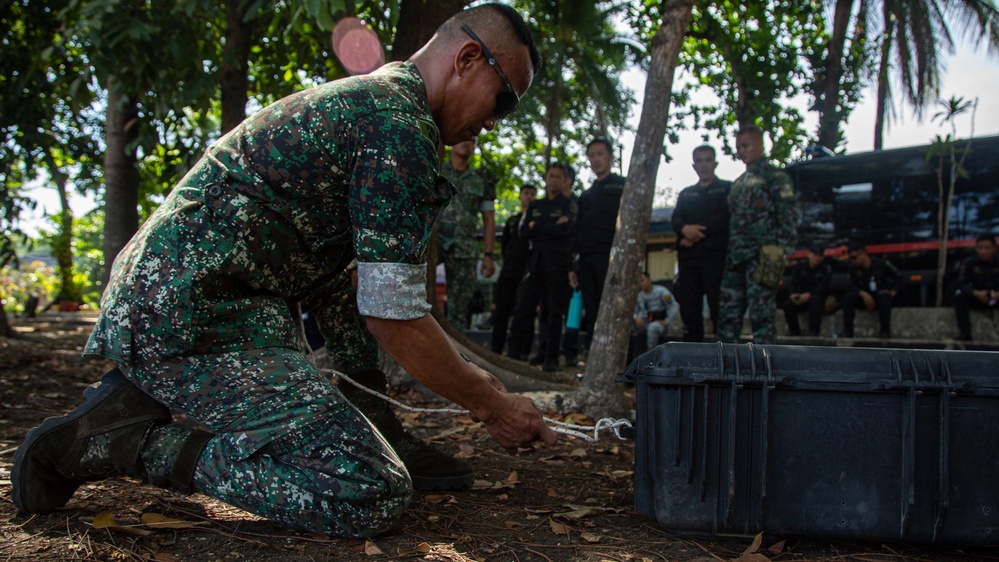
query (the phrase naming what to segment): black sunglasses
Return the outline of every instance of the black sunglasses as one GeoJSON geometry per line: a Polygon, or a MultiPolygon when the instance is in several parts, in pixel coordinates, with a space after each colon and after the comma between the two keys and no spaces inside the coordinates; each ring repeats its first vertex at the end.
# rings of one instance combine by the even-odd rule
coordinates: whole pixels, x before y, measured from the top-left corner
{"type": "Polygon", "coordinates": [[[519,104],[519,97],[516,92],[511,83],[503,71],[496,59],[478,36],[465,24],[461,24],[460,28],[479,44],[488,63],[494,70],[503,82],[503,88],[496,96],[496,105],[493,112],[497,119],[502,119],[514,111],[519,104]]]}

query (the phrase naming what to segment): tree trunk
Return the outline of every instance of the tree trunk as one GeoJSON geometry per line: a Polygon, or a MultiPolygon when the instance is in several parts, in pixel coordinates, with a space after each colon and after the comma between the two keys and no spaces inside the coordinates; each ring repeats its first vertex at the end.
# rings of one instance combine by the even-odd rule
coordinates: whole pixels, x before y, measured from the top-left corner
{"type": "Polygon", "coordinates": [[[842,119],[842,113],[839,108],[840,94],[840,88],[843,70],[844,47],[853,4],[853,0],[837,0],[835,5],[832,35],[829,44],[824,70],[820,80],[820,98],[818,102],[819,122],[818,143],[831,151],[835,151],[841,140],[840,135],[840,123],[842,119]]]}
{"type": "Polygon", "coordinates": [[[874,150],[881,150],[883,146],[883,136],[888,108],[888,99],[890,91],[889,73],[891,49],[893,38],[894,26],[891,22],[891,15],[887,3],[884,10],[885,29],[883,33],[877,82],[876,107],[876,115],[874,137],[874,150]]]}
{"type": "MultiPolygon", "coordinates": [[[[562,102],[563,82],[561,73],[555,73],[553,86],[546,104],[547,121],[546,126],[546,144],[543,156],[543,160],[545,169],[552,163],[554,144],[561,135],[562,102]]],[[[563,68],[564,58],[561,53],[557,56],[554,68],[563,68]]]]}
{"type": "Polygon", "coordinates": [[[56,300],[79,300],[81,296],[78,291],[73,280],[74,270],[72,249],[73,227],[73,217],[67,190],[68,176],[60,170],[51,155],[47,153],[47,159],[49,163],[49,171],[57,190],[61,204],[59,230],[53,245],[53,252],[56,259],[60,277],[60,288],[56,300]]]}
{"type": "Polygon", "coordinates": [[[220,81],[222,114],[221,125],[221,133],[224,134],[236,127],[245,119],[245,111],[247,100],[248,78],[248,64],[254,20],[245,21],[246,10],[249,4],[243,0],[227,0],[227,18],[225,34],[225,43],[222,49],[222,60],[220,81]]]}
{"type": "Polygon", "coordinates": [[[136,103],[117,91],[116,81],[112,76],[108,81],[108,99],[105,129],[106,149],[104,160],[105,200],[104,204],[105,214],[104,239],[103,247],[105,268],[102,279],[106,288],[110,273],[111,265],[118,254],[138,229],[138,198],[139,180],[138,165],[134,143],[138,136],[138,111],[136,103]]]}
{"type": "Polygon", "coordinates": [[[431,38],[438,27],[453,15],[465,8],[472,0],[402,0],[400,7],[399,22],[406,22],[406,25],[400,25],[392,45],[391,60],[396,61],[405,61],[420,48],[431,38]]]}
{"type": "Polygon", "coordinates": [[[6,338],[10,338],[14,336],[14,333],[7,316],[5,311],[0,306],[0,337],[6,338]]]}
{"type": "Polygon", "coordinates": [[[640,263],[643,259],[655,190],[655,179],[662,155],[675,69],[691,15],[694,0],[668,0],[663,3],[663,20],[652,41],[650,65],[641,117],[629,166],[629,173],[618,216],[618,226],[611,252],[609,267],[581,390],[574,399],[577,409],[594,418],[622,415],[630,409],[622,388],[613,381],[625,366],[631,319],[639,286],[640,263]]]}

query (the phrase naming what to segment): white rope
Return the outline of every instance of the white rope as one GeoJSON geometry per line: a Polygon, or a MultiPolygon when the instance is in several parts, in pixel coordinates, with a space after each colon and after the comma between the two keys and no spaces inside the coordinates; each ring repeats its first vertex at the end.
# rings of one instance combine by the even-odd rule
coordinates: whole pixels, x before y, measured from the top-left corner
{"type": "MultiPolygon", "coordinates": [[[[599,440],[599,432],[611,430],[619,440],[624,440],[620,432],[622,427],[632,427],[631,421],[624,419],[605,418],[598,420],[594,426],[587,426],[567,423],[545,417],[545,422],[557,433],[572,436],[583,439],[589,442],[595,442],[599,440]]],[[[345,374],[332,369],[319,369],[324,373],[333,375],[353,385],[360,390],[384,400],[401,409],[411,412],[460,415],[469,413],[468,409],[446,408],[425,408],[412,406],[394,399],[384,394],[371,389],[353,380],[345,374]]]]}
{"type": "MultiPolygon", "coordinates": [[[[622,427],[632,427],[631,421],[624,419],[601,418],[594,426],[570,424],[544,417],[544,421],[557,433],[576,437],[591,442],[598,442],[600,431],[612,430],[619,440],[626,440],[620,433],[622,427]]],[[[410,412],[460,415],[469,413],[468,409],[446,408],[424,408],[408,405],[367,387],[353,380],[344,373],[331,369],[320,369],[322,373],[334,375],[338,378],[346,381],[362,391],[382,399],[399,408],[410,412]]],[[[305,334],[305,328],[300,305],[296,303],[296,310],[298,319],[299,335],[307,352],[307,356],[312,364],[317,367],[314,354],[305,334]]],[[[471,361],[468,357],[462,354],[466,361],[471,361]]]]}

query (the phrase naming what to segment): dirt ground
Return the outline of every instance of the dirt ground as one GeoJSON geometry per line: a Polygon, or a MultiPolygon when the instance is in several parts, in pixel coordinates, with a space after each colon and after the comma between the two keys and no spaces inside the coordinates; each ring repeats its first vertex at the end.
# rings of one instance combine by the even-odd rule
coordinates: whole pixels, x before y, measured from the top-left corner
{"type": "MultiPolygon", "coordinates": [[[[969,552],[959,550],[870,543],[821,542],[789,537],[692,538],[675,536],[652,519],[633,510],[634,444],[605,434],[598,443],[563,438],[557,446],[509,455],[492,443],[484,429],[464,416],[403,413],[406,423],[444,449],[471,460],[477,469],[477,481],[472,490],[446,493],[418,493],[395,530],[367,541],[340,539],[292,530],[197,494],[185,498],[123,478],[84,485],[65,508],[45,517],[19,515],[11,500],[10,472],[15,450],[27,432],[46,417],[63,414],[80,402],[82,390],[110,366],[105,361],[82,359],[79,353],[92,323],[87,314],[47,314],[35,319],[12,319],[19,336],[0,340],[0,560],[86,560],[217,561],[312,560],[373,561],[409,558],[446,561],[683,561],[738,560],[745,562],[824,560],[877,562],[911,560],[999,560],[996,550],[969,552]]],[[[414,392],[399,392],[400,400],[425,406],[435,405],[414,392]]],[[[548,412],[549,417],[585,423],[584,415],[548,412]]]]}

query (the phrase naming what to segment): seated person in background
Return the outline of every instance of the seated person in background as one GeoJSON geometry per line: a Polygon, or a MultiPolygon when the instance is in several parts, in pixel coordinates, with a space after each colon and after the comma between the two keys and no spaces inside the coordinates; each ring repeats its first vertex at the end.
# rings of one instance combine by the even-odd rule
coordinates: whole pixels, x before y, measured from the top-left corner
{"type": "Polygon", "coordinates": [[[996,308],[999,289],[999,268],[996,259],[996,245],[994,235],[986,234],[978,237],[976,244],[976,255],[965,259],[961,266],[959,285],[954,297],[954,304],[959,332],[958,340],[968,341],[972,339],[969,308],[983,310],[996,308]]]}
{"type": "Polygon", "coordinates": [[[791,336],[797,336],[801,335],[798,313],[808,309],[809,327],[808,336],[818,336],[820,331],[821,319],[825,306],[825,300],[832,275],[832,268],[824,259],[824,248],[820,246],[811,247],[805,260],[801,260],[793,269],[790,284],[790,294],[788,299],[784,301],[782,305],[791,336]]]}
{"type": "Polygon", "coordinates": [[[892,303],[900,281],[900,276],[895,266],[885,258],[872,258],[862,243],[854,242],[849,245],[848,254],[851,265],[849,272],[850,286],[845,295],[843,303],[844,337],[853,337],[855,312],[858,302],[862,301],[867,310],[878,309],[880,324],[880,338],[889,338],[891,331],[891,319],[892,303]]]}
{"type": "Polygon", "coordinates": [[[647,348],[651,349],[657,345],[661,336],[668,333],[670,323],[680,310],[670,291],[662,286],[653,284],[648,272],[643,271],[634,316],[634,330],[645,332],[647,348]]]}

